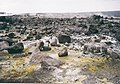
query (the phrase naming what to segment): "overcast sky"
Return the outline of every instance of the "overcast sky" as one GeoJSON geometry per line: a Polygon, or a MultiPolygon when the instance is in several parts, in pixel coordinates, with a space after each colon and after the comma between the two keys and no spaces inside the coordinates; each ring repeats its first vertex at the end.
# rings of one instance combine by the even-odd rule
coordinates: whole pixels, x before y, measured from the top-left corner
{"type": "Polygon", "coordinates": [[[120,0],[0,0],[0,10],[1,12],[16,13],[47,13],[45,12],[50,13],[63,13],[67,12],[65,13],[76,12],[84,12],[99,11],[107,11],[120,10],[120,0]]]}

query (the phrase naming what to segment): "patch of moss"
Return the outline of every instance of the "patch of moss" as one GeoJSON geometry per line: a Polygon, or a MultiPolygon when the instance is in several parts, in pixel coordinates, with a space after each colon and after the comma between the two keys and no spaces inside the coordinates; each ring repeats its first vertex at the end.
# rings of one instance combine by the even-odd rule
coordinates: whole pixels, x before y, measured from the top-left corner
{"type": "Polygon", "coordinates": [[[23,57],[19,58],[11,58],[7,61],[10,61],[10,67],[4,68],[2,69],[2,73],[4,73],[4,75],[7,79],[9,77],[12,78],[16,78],[27,75],[29,73],[33,71],[34,65],[26,66],[23,65],[28,61],[26,60],[30,59],[26,57],[23,57]]]}
{"type": "Polygon", "coordinates": [[[19,66],[23,64],[25,62],[22,60],[16,60],[16,66],[19,66]]]}
{"type": "Polygon", "coordinates": [[[21,72],[25,72],[29,73],[33,72],[36,68],[36,65],[32,64],[34,65],[30,65],[26,67],[19,71],[21,72]]]}
{"type": "Polygon", "coordinates": [[[88,70],[93,72],[94,71],[98,70],[97,69],[97,67],[93,65],[94,66],[91,65],[90,67],[90,64],[88,70]]]}
{"type": "Polygon", "coordinates": [[[97,58],[84,57],[82,57],[81,60],[90,62],[94,62],[101,63],[106,62],[106,58],[101,57],[97,58]]]}
{"type": "Polygon", "coordinates": [[[0,56],[13,56],[13,55],[8,53],[0,52],[0,56]]]}
{"type": "Polygon", "coordinates": [[[60,57],[60,59],[65,61],[66,60],[70,60],[71,58],[67,56],[65,57],[60,57]]]}
{"type": "Polygon", "coordinates": [[[29,51],[29,48],[26,48],[22,51],[25,53],[29,51]]]}
{"type": "Polygon", "coordinates": [[[18,78],[23,77],[32,72],[36,69],[36,65],[30,65],[23,68],[19,69],[18,69],[15,67],[9,70],[5,76],[6,77],[14,78],[18,78]]]}

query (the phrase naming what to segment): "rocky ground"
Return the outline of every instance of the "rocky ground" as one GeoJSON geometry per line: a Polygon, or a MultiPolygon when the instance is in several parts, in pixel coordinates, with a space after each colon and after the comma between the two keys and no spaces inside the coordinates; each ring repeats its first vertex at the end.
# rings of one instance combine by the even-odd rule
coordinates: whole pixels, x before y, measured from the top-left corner
{"type": "Polygon", "coordinates": [[[37,16],[23,15],[15,15],[11,16],[0,16],[0,82],[8,83],[8,82],[12,83],[16,82],[23,83],[64,83],[87,84],[120,84],[120,43],[119,45],[120,37],[119,39],[120,33],[120,19],[113,17],[106,17],[95,15],[88,17],[83,17],[79,18],[75,17],[71,18],[41,18],[37,16]]]}

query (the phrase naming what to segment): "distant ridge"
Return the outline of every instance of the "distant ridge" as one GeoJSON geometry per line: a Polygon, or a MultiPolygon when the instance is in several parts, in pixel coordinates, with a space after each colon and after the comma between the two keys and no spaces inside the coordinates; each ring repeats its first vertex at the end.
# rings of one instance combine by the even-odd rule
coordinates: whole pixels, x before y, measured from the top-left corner
{"type": "Polygon", "coordinates": [[[53,18],[51,17],[56,18],[54,17],[58,18],[63,17],[67,18],[68,16],[68,18],[73,17],[85,17],[93,15],[100,15],[110,17],[120,17],[120,11],[103,11],[101,12],[87,12],[73,13],[36,13],[36,15],[43,17],[48,17],[53,18]]]}
{"type": "Polygon", "coordinates": [[[120,11],[107,11],[105,12],[100,12],[104,15],[117,17],[120,17],[120,11]]]}
{"type": "Polygon", "coordinates": [[[120,17],[120,11],[102,11],[100,12],[86,12],[72,13],[28,13],[14,14],[10,13],[0,12],[0,16],[6,16],[19,15],[29,15],[42,17],[51,18],[66,18],[79,17],[77,18],[81,17],[85,17],[93,15],[100,15],[110,17],[120,17]]]}

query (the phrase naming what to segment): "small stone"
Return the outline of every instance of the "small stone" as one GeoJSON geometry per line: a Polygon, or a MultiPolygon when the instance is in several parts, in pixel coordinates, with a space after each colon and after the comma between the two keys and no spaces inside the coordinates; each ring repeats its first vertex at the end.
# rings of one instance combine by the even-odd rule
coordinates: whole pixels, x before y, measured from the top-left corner
{"type": "Polygon", "coordinates": [[[60,57],[68,56],[68,53],[67,48],[63,48],[58,54],[59,58],[60,57]]]}

